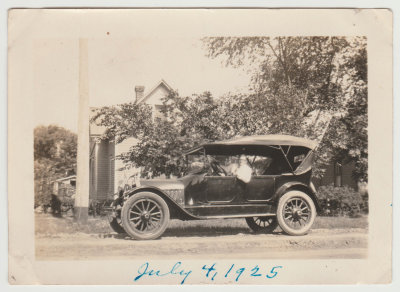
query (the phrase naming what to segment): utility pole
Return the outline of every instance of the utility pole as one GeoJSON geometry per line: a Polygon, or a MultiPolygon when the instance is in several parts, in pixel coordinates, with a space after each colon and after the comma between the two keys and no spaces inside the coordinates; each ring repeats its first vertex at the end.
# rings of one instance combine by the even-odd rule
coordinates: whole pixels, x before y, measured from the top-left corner
{"type": "Polygon", "coordinates": [[[77,167],[77,185],[75,199],[75,218],[78,222],[83,223],[87,222],[88,217],[89,197],[89,120],[89,89],[88,54],[88,39],[79,39],[79,96],[78,131],[77,167]]]}

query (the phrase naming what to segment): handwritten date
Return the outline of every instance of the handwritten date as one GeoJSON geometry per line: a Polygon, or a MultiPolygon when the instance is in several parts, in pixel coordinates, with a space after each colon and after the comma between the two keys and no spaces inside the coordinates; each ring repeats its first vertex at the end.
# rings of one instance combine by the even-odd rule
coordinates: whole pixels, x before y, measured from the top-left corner
{"type": "MultiPolygon", "coordinates": [[[[250,268],[248,267],[236,266],[234,263],[229,266],[217,266],[217,262],[210,265],[204,264],[198,272],[205,277],[213,281],[218,277],[223,277],[229,279],[233,279],[237,283],[245,274],[250,278],[262,278],[271,279],[275,278],[283,267],[281,266],[275,266],[267,269],[261,268],[257,265],[250,268]]],[[[150,267],[150,263],[146,262],[139,267],[134,280],[136,282],[145,277],[152,277],[156,278],[161,277],[171,277],[176,276],[180,277],[180,284],[184,284],[190,275],[196,273],[189,269],[184,268],[182,262],[177,262],[170,268],[163,271],[161,269],[150,267]]]]}

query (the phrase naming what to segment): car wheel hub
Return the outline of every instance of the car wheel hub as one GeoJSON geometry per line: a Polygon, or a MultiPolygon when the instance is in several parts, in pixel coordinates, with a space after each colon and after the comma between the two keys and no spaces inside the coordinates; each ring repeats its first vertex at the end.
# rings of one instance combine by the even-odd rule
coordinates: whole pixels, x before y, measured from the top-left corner
{"type": "Polygon", "coordinates": [[[292,215],[295,220],[300,220],[302,213],[300,209],[294,208],[292,211],[292,215]]]}
{"type": "Polygon", "coordinates": [[[308,223],[309,219],[309,208],[306,202],[303,200],[299,198],[293,198],[287,202],[283,212],[284,214],[284,220],[290,225],[294,228],[300,228],[308,223]]]}
{"type": "Polygon", "coordinates": [[[142,220],[148,221],[150,218],[150,214],[147,212],[142,212],[141,216],[142,220]]]}

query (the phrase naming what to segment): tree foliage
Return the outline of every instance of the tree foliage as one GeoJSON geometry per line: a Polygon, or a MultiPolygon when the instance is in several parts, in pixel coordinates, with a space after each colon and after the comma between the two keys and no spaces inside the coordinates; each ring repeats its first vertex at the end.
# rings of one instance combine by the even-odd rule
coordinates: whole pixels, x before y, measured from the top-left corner
{"type": "Polygon", "coordinates": [[[344,162],[354,161],[356,166],[354,177],[358,180],[367,181],[367,60],[366,37],[278,37],[274,38],[264,37],[213,37],[204,39],[209,58],[222,58],[227,66],[246,67],[252,76],[252,82],[250,86],[257,98],[265,100],[275,111],[266,111],[270,125],[268,132],[287,133],[314,139],[321,138],[325,134],[319,149],[319,167],[333,158],[344,162]],[[326,133],[317,130],[328,127],[326,133]]]}
{"type": "Polygon", "coordinates": [[[332,185],[321,186],[318,190],[318,196],[321,208],[321,213],[327,216],[342,216],[357,217],[363,214],[368,213],[368,195],[357,192],[349,186],[336,187],[332,185]]]}
{"type": "Polygon", "coordinates": [[[129,103],[99,109],[91,121],[108,128],[104,136],[110,138],[114,137],[118,143],[129,136],[137,137],[139,142],[121,157],[127,161],[132,161],[154,175],[165,174],[181,175],[183,165],[181,152],[206,141],[212,141],[247,135],[278,134],[287,134],[319,140],[324,137],[318,150],[317,175],[322,175],[322,166],[333,158],[343,161],[354,161],[356,165],[355,177],[359,180],[367,180],[367,59],[365,38],[359,37],[348,38],[342,37],[214,37],[203,39],[209,58],[221,58],[226,66],[244,67],[252,77],[248,94],[230,93],[215,99],[209,92],[187,96],[181,96],[176,92],[172,92],[164,99],[162,110],[164,119],[153,118],[151,106],[143,104],[129,103]]]}
{"type": "Polygon", "coordinates": [[[77,135],[61,127],[53,125],[48,126],[39,126],[34,129],[34,169],[35,205],[43,204],[47,202],[52,191],[51,186],[51,182],[56,179],[66,176],[72,175],[76,173],[77,135]]]}
{"type": "Polygon", "coordinates": [[[146,133],[148,133],[152,126],[152,112],[151,107],[145,104],[131,103],[118,104],[117,106],[109,106],[93,109],[93,113],[91,121],[106,128],[103,138],[108,138],[112,137],[118,144],[129,137],[141,137],[146,133]]]}

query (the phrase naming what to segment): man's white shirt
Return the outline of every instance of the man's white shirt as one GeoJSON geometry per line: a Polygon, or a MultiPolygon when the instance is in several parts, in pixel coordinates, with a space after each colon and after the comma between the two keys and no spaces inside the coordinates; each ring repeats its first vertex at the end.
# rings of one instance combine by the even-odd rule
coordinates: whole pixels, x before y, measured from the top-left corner
{"type": "Polygon", "coordinates": [[[246,183],[250,182],[252,173],[252,169],[246,164],[244,164],[240,166],[239,167],[236,171],[237,178],[241,180],[246,183]]]}

